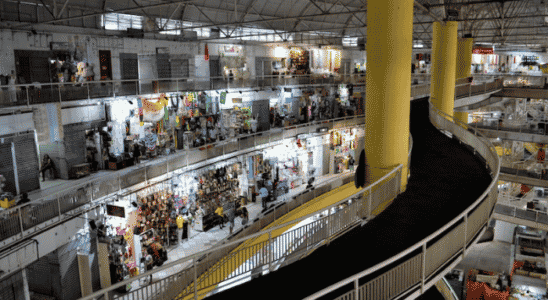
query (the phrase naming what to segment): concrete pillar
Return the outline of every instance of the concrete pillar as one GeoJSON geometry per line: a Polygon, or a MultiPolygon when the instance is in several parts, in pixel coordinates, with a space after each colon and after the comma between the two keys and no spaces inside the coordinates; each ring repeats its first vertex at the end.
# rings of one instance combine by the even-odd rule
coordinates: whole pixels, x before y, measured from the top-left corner
{"type": "Polygon", "coordinates": [[[458,26],[458,22],[453,21],[449,21],[442,24],[439,22],[434,22],[433,27],[432,67],[431,76],[431,103],[448,115],[453,116],[455,88],[456,64],[457,32],[458,26]]]}
{"type": "Polygon", "coordinates": [[[401,180],[403,192],[407,184],[410,102],[411,66],[413,19],[413,0],[369,0],[367,4],[368,11],[367,28],[367,40],[366,51],[369,58],[366,64],[366,86],[367,102],[365,112],[366,118],[365,147],[367,178],[368,182],[373,182],[381,177],[400,164],[404,166],[401,180]]]}
{"type": "Polygon", "coordinates": [[[470,77],[471,75],[471,68],[472,54],[473,42],[474,42],[473,38],[459,38],[457,42],[457,49],[456,72],[456,79],[470,77]]]}

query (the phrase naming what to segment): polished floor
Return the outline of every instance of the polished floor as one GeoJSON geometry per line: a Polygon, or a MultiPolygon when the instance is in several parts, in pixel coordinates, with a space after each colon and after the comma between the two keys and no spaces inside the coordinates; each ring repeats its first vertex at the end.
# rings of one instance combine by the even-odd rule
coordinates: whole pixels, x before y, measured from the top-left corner
{"type": "MultiPolygon", "coordinates": [[[[481,195],[489,185],[491,178],[483,163],[467,149],[438,131],[428,120],[428,103],[426,99],[412,101],[410,129],[413,136],[414,144],[411,160],[411,175],[406,191],[398,196],[384,212],[363,227],[356,228],[334,241],[328,246],[320,248],[304,259],[264,276],[228,290],[212,295],[209,299],[256,299],[258,294],[263,299],[301,299],[337,282],[375,265],[401,252],[429,235],[458,215],[481,195]]],[[[333,298],[346,290],[342,289],[336,294],[328,295],[333,298]]],[[[370,277],[362,279],[365,283],[374,277],[370,277]]]]}

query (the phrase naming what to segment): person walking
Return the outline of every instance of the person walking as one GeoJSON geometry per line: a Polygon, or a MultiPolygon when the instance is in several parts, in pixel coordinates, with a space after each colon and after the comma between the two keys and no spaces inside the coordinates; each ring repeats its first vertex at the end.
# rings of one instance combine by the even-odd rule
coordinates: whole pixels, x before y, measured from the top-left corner
{"type": "Polygon", "coordinates": [[[184,219],[182,215],[178,215],[176,219],[176,221],[178,229],[178,235],[177,233],[178,239],[178,241],[181,245],[182,243],[183,237],[184,219]]]}
{"type": "Polygon", "coordinates": [[[53,163],[48,154],[45,154],[42,163],[42,167],[40,170],[40,171],[42,174],[42,181],[45,181],[45,173],[47,170],[51,170],[53,173],[53,163]]]}
{"type": "Polygon", "coordinates": [[[227,215],[229,223],[229,234],[232,234],[234,226],[235,213],[235,209],[234,208],[230,208],[227,213],[227,215]]]}
{"type": "Polygon", "coordinates": [[[245,226],[247,224],[249,217],[248,211],[246,207],[244,206],[243,205],[240,209],[240,215],[242,219],[242,226],[245,226]]]}
{"type": "Polygon", "coordinates": [[[263,209],[265,209],[267,207],[268,197],[268,190],[264,185],[259,191],[259,195],[261,196],[261,200],[263,209]]]}
{"type": "Polygon", "coordinates": [[[219,204],[218,203],[217,210],[216,208],[215,212],[217,215],[217,217],[219,224],[220,229],[223,229],[224,222],[223,217],[224,216],[223,211],[223,207],[219,204]]]}

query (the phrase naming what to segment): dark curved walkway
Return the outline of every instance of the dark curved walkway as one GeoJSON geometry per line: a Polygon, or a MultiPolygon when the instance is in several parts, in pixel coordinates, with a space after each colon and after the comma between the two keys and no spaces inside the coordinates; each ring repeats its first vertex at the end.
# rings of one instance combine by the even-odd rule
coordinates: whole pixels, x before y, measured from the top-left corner
{"type": "MultiPolygon", "coordinates": [[[[439,132],[428,120],[428,99],[414,100],[411,106],[411,128],[414,144],[411,160],[411,175],[406,191],[397,197],[392,204],[381,214],[363,227],[358,227],[334,241],[328,246],[319,248],[308,257],[262,277],[209,297],[208,299],[274,299],[278,300],[301,299],[337,282],[362,271],[397,254],[418,242],[446,224],[472,204],[485,191],[491,180],[484,163],[463,146],[439,132]]],[[[381,274],[373,274],[359,283],[362,284],[381,274]]]]}

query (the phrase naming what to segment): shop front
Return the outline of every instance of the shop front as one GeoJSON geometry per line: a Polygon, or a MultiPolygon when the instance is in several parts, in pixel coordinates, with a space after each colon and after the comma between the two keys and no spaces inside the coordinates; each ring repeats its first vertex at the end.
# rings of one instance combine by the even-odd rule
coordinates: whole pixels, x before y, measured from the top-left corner
{"type": "Polygon", "coordinates": [[[329,143],[331,152],[330,163],[330,170],[335,174],[343,173],[345,172],[354,170],[354,165],[357,164],[356,159],[364,146],[364,136],[365,132],[361,129],[355,128],[347,128],[343,129],[336,129],[329,132],[329,143]]]}
{"type": "Polygon", "coordinates": [[[472,74],[491,73],[496,73],[500,71],[499,68],[506,68],[505,63],[504,66],[500,65],[499,55],[495,54],[492,47],[483,47],[477,46],[473,48],[472,61],[472,74]]]}

